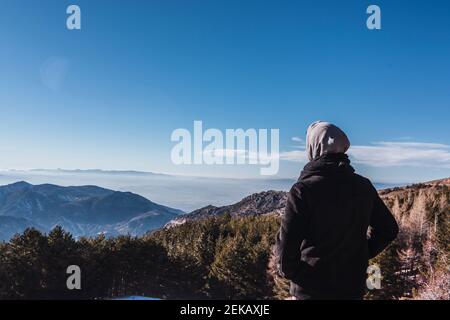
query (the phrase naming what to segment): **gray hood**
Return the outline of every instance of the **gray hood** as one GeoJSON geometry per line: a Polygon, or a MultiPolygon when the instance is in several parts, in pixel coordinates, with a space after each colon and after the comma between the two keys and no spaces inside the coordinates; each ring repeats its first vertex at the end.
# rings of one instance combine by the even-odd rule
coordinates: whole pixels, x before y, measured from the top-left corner
{"type": "Polygon", "coordinates": [[[307,131],[306,144],[306,151],[310,161],[316,159],[325,154],[345,153],[350,148],[350,142],[346,134],[336,126],[330,123],[321,121],[317,121],[310,125],[307,131]]]}

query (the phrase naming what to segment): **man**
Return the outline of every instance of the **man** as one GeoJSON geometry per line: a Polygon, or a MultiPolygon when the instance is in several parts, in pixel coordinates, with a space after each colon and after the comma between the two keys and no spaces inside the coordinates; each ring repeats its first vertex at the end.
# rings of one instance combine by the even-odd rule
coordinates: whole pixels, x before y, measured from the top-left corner
{"type": "Polygon", "coordinates": [[[306,149],[310,162],[305,166],[298,181],[289,192],[285,213],[282,217],[281,227],[277,237],[276,250],[279,270],[291,283],[291,295],[298,299],[362,299],[365,292],[367,274],[368,260],[379,254],[397,236],[398,226],[394,218],[369,180],[355,173],[345,152],[349,149],[350,143],[345,133],[334,125],[326,122],[319,121],[312,124],[307,130],[306,149]]]}

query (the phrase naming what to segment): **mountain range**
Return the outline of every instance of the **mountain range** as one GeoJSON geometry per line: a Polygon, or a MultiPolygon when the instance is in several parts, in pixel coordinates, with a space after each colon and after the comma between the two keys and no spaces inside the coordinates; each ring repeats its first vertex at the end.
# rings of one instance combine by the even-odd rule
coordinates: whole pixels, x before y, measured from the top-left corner
{"type": "Polygon", "coordinates": [[[139,195],[129,192],[119,192],[95,186],[87,186],[65,187],[50,184],[34,185],[22,181],[0,187],[0,240],[7,240],[16,233],[20,233],[28,227],[33,227],[39,230],[46,232],[59,225],[76,237],[83,236],[95,236],[102,233],[111,236],[123,234],[140,235],[160,227],[183,213],[182,211],[157,204],[139,195]]]}
{"type": "MultiPolygon", "coordinates": [[[[233,216],[268,215],[273,214],[279,215],[283,212],[288,194],[283,191],[266,191],[252,194],[233,204],[224,206],[206,206],[188,213],[158,204],[134,193],[115,191],[95,186],[64,187],[50,184],[34,185],[22,181],[0,187],[0,240],[9,240],[15,233],[20,233],[28,227],[33,227],[39,230],[46,232],[59,225],[76,237],[85,236],[95,236],[101,234],[112,236],[127,234],[137,236],[163,227],[167,228],[182,224],[188,220],[193,220],[226,214],[233,216]]],[[[379,191],[382,198],[398,219],[401,224],[410,224],[410,221],[422,221],[424,213],[431,207],[448,208],[448,195],[442,193],[442,186],[450,187],[450,179],[443,179],[410,186],[385,189],[379,191]]]]}

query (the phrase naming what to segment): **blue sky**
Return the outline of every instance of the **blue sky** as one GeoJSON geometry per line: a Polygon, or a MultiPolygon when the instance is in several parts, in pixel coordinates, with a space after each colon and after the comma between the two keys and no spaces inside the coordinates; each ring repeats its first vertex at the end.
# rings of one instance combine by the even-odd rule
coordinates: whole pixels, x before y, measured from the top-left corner
{"type": "Polygon", "coordinates": [[[300,151],[303,143],[292,137],[303,138],[308,124],[319,119],[334,122],[348,133],[354,149],[352,155],[360,172],[378,181],[402,182],[417,181],[450,176],[450,3],[446,1],[261,1],[245,0],[165,1],[44,0],[40,1],[4,0],[0,12],[0,135],[0,169],[23,168],[89,168],[139,170],[185,174],[244,177],[257,176],[258,168],[247,166],[175,166],[170,162],[171,132],[178,128],[192,129],[194,120],[201,120],[208,128],[280,128],[281,177],[295,177],[302,166],[300,151]],[[66,30],[66,9],[69,4],[78,4],[82,11],[82,31],[66,30]],[[371,4],[379,5],[382,12],[382,31],[369,31],[366,27],[366,8],[371,4]]]}

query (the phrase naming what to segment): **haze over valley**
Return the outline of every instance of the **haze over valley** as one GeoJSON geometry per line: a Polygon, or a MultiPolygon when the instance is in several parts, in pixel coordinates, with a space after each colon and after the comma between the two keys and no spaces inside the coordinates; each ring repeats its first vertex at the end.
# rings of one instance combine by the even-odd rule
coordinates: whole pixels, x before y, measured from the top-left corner
{"type": "MultiPolygon", "coordinates": [[[[40,169],[36,170],[16,170],[0,171],[0,186],[21,181],[25,181],[32,184],[54,184],[62,186],[74,186],[93,185],[118,191],[133,192],[157,203],[188,212],[210,205],[219,206],[225,206],[239,201],[248,195],[269,190],[288,191],[295,182],[297,178],[287,179],[265,178],[243,179],[227,178],[186,176],[161,174],[149,172],[131,171],[79,170],[47,170],[40,169]]],[[[407,183],[390,184],[382,183],[375,183],[376,187],[380,189],[395,186],[406,185],[407,183]]]]}

